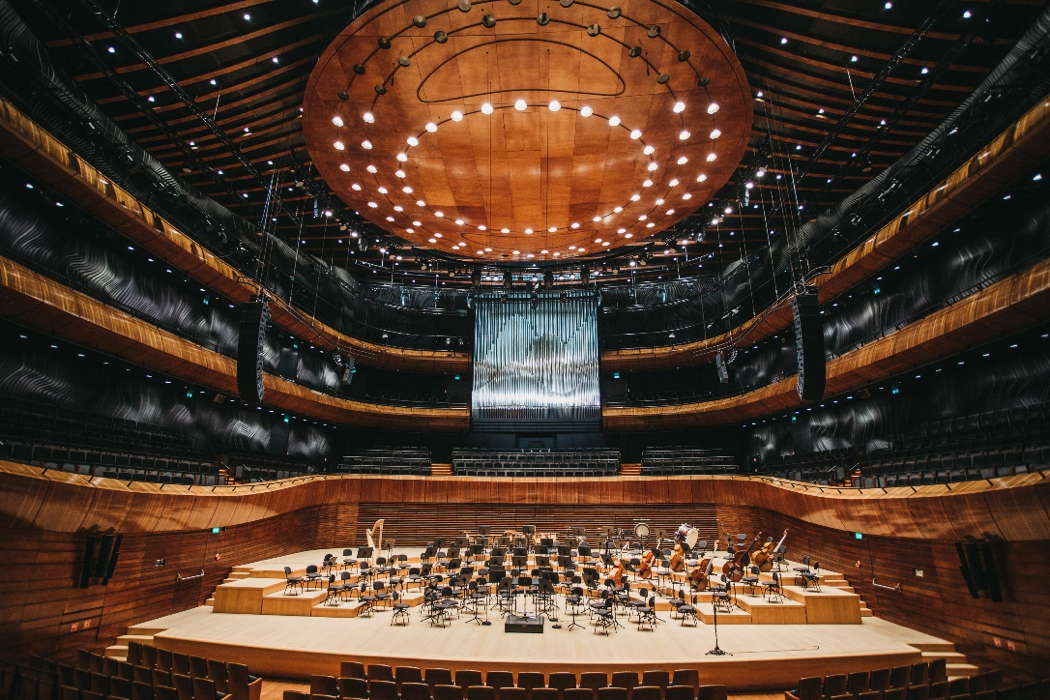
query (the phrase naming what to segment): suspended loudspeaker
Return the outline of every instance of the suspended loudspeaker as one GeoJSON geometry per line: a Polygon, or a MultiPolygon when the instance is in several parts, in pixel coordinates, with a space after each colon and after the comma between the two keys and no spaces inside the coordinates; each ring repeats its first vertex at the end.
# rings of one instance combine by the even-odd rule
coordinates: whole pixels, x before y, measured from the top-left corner
{"type": "Polygon", "coordinates": [[[263,372],[263,352],[265,334],[270,320],[268,304],[264,301],[255,301],[240,305],[240,328],[238,346],[238,356],[237,373],[238,391],[242,399],[253,404],[261,403],[264,395],[263,372]]]}
{"type": "Polygon", "coordinates": [[[818,299],[815,289],[807,288],[805,292],[794,295],[792,302],[794,314],[794,327],[798,373],[797,380],[797,390],[801,399],[809,401],[817,401],[823,398],[825,386],[825,360],[823,331],[818,299]]]}
{"type": "Polygon", "coordinates": [[[722,352],[718,352],[715,357],[715,361],[719,382],[726,385],[729,381],[728,372],[724,356],[722,352]]]}
{"type": "Polygon", "coordinates": [[[341,381],[344,386],[349,386],[352,382],[356,372],[355,368],[356,362],[353,356],[349,355],[345,355],[343,359],[343,368],[341,377],[341,381]]]}

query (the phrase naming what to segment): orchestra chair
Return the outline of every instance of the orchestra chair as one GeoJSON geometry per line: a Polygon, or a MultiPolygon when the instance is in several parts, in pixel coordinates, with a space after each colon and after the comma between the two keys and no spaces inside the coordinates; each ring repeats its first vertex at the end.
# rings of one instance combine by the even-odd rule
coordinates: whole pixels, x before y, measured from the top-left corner
{"type": "Polygon", "coordinates": [[[613,673],[610,684],[613,687],[626,688],[624,689],[630,690],[639,685],[639,680],[636,672],[624,671],[626,672],[617,672],[613,673]]]}
{"type": "Polygon", "coordinates": [[[756,588],[759,584],[760,577],[759,579],[760,570],[758,566],[752,566],[748,568],[749,573],[740,580],[740,584],[748,587],[749,591],[749,595],[753,596],[756,588]]]}
{"type": "Polygon", "coordinates": [[[650,685],[639,685],[632,690],[631,695],[632,700],[662,700],[662,694],[663,690],[660,686],[650,685]]]}
{"type": "Polygon", "coordinates": [[[311,694],[341,695],[338,682],[336,678],[331,676],[318,675],[310,676],[309,682],[311,694]]]}
{"type": "Polygon", "coordinates": [[[577,683],[576,674],[568,672],[555,672],[548,675],[547,686],[562,691],[576,687],[577,683]]]}
{"type": "MultiPolygon", "coordinates": [[[[367,682],[361,678],[341,676],[338,680],[339,697],[345,698],[350,698],[358,700],[367,700],[368,696],[368,689],[367,682]]],[[[429,698],[429,689],[427,689],[427,695],[429,698]]]]}
{"type": "MultiPolygon", "coordinates": [[[[473,685],[466,688],[466,700],[495,700],[496,694],[496,689],[491,686],[483,685],[473,685]]],[[[407,698],[402,694],[402,700],[411,700],[413,699],[407,698]]]]}
{"type": "Polygon", "coordinates": [[[398,700],[398,692],[396,684],[391,680],[368,680],[368,694],[369,700],[398,700]]]}
{"type": "Polygon", "coordinates": [[[507,671],[488,671],[486,675],[486,681],[487,685],[498,690],[503,688],[514,687],[515,685],[513,674],[507,671]]]}
{"type": "MultiPolygon", "coordinates": [[[[584,604],[583,591],[582,587],[574,586],[566,597],[567,614],[571,617],[571,622],[567,629],[571,631],[575,627],[584,628],[584,626],[580,625],[576,622],[576,618],[583,613],[582,609],[584,604]]],[[[579,578],[574,576],[574,580],[579,578]]]]}
{"type": "Polygon", "coordinates": [[[433,700],[464,700],[464,688],[458,685],[442,684],[438,684],[433,687],[432,692],[433,700]]]}
{"type": "Polygon", "coordinates": [[[391,592],[393,614],[391,618],[391,625],[408,625],[410,622],[409,605],[401,600],[401,596],[396,590],[391,592]]]}
{"type": "Polygon", "coordinates": [[[664,622],[656,615],[656,599],[655,595],[648,599],[648,604],[640,610],[640,616],[638,620],[637,629],[641,630],[643,626],[647,626],[650,630],[654,630],[657,623],[664,622]]]}
{"type": "Polygon", "coordinates": [[[699,621],[695,604],[696,596],[694,592],[690,596],[690,602],[686,602],[685,590],[678,590],[678,603],[675,607],[681,626],[697,626],[699,621]],[[692,620],[692,624],[687,624],[688,620],[692,620]]]}
{"type": "Polygon", "coordinates": [[[728,696],[726,685],[701,685],[698,692],[697,700],[727,700],[728,696]]]}
{"type": "Polygon", "coordinates": [[[322,576],[317,565],[311,564],[306,567],[305,574],[303,578],[305,584],[310,588],[315,581],[320,585],[322,580],[322,576]]]}
{"type": "Polygon", "coordinates": [[[286,579],[286,586],[283,594],[289,594],[290,591],[298,591],[297,595],[302,592],[303,578],[292,576],[292,570],[289,566],[285,566],[284,571],[286,579]]]}
{"type": "Polygon", "coordinates": [[[616,632],[619,625],[615,618],[613,603],[613,597],[610,595],[604,595],[602,605],[596,609],[592,607],[593,613],[592,625],[596,634],[609,634],[610,629],[616,632]]]}
{"type": "Polygon", "coordinates": [[[355,661],[342,661],[340,665],[340,676],[343,677],[365,679],[366,677],[365,667],[363,663],[355,661]]]}

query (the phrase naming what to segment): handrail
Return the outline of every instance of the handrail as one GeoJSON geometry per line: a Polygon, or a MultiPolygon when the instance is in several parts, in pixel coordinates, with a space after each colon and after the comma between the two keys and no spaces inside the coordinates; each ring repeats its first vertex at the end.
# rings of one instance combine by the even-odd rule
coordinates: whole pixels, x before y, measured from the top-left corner
{"type": "Polygon", "coordinates": [[[877,577],[873,576],[872,581],[872,585],[877,588],[894,591],[901,593],[903,592],[902,585],[899,581],[895,586],[884,585],[877,582],[877,577]]]}
{"type": "Polygon", "coordinates": [[[186,581],[205,577],[205,570],[202,568],[198,574],[183,577],[180,572],[177,573],[176,580],[177,584],[186,581]]]}

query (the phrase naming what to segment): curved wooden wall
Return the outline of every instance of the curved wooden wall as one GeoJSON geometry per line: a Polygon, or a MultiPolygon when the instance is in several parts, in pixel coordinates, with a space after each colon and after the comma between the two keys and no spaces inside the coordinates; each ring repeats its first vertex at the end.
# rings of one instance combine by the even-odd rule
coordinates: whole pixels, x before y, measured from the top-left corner
{"type": "Polygon", "coordinates": [[[786,514],[820,527],[920,540],[953,540],[990,533],[1011,541],[1050,540],[1050,482],[1042,472],[976,482],[886,489],[838,489],[766,477],[709,476],[687,477],[613,477],[586,479],[533,479],[448,477],[313,476],[253,485],[212,487],[170,486],[91,477],[0,461],[0,528],[73,532],[92,527],[129,532],[193,530],[240,525],[317,506],[341,507],[359,504],[556,504],[561,505],[716,504],[720,507],[754,508],[786,514]]]}
{"type": "MultiPolygon", "coordinates": [[[[1043,260],[1032,267],[1009,277],[952,305],[828,362],[826,396],[833,396],[935,361],[999,336],[1028,328],[1050,317],[1050,260],[1043,260]]],[[[698,403],[647,407],[603,407],[603,422],[606,429],[625,430],[662,429],[685,426],[740,422],[804,405],[796,391],[796,376],[735,396],[698,403]]]]}
{"type": "MultiPolygon", "coordinates": [[[[1050,152],[1050,99],[1044,99],[931,190],[910,205],[905,212],[896,217],[837,261],[828,272],[815,276],[811,282],[817,287],[821,303],[829,301],[883,268],[888,263],[975,209],[988,197],[999,191],[1022,172],[1044,160],[1050,152]]],[[[736,345],[749,345],[786,328],[793,321],[790,303],[784,300],[728,332],[704,340],[664,347],[607,351],[602,354],[603,370],[635,370],[679,366],[707,360],[720,350],[736,345]]]]}
{"type": "MultiPolygon", "coordinates": [[[[124,358],[130,362],[152,368],[191,383],[202,384],[226,394],[236,395],[236,360],[208,349],[65,286],[6,258],[0,257],[0,299],[3,315],[29,327],[124,358]]],[[[267,373],[264,377],[266,391],[264,403],[269,406],[329,421],[367,426],[398,427],[431,430],[464,430],[470,425],[467,408],[416,408],[380,405],[338,398],[267,373]]]]}
{"type": "Polygon", "coordinates": [[[451,372],[469,370],[470,356],[464,353],[407,349],[378,345],[346,335],[277,297],[203,247],[114,183],[7,101],[0,97],[0,139],[5,157],[61,191],[83,208],[142,247],[235,302],[245,302],[262,293],[270,302],[273,322],[295,335],[327,349],[349,350],[360,363],[416,371],[451,372]]]}

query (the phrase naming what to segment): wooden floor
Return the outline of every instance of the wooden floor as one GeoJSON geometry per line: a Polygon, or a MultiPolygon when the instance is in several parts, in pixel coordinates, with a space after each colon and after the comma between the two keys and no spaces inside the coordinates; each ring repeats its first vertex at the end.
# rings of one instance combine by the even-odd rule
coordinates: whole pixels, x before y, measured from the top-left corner
{"type": "Polygon", "coordinates": [[[213,613],[207,605],[146,623],[144,627],[165,629],[154,636],[155,647],[244,663],[255,672],[270,676],[300,678],[313,674],[338,675],[340,660],[356,659],[368,662],[456,669],[570,671],[699,668],[702,682],[726,684],[735,690],[787,688],[801,677],[918,662],[922,656],[915,644],[944,643],[936,638],[875,618],[866,618],[861,625],[728,625],[719,627],[720,646],[733,656],[717,657],[704,655],[714,644],[713,627],[704,624],[691,628],[667,620],[653,632],[637,631],[632,625],[610,636],[595,635],[592,629],[552,629],[549,623],[543,634],[506,634],[498,616],[488,628],[455,620],[448,629],[432,628],[420,622],[416,609],[409,627],[391,627],[389,611],[368,618],[299,617],[213,613]]]}

